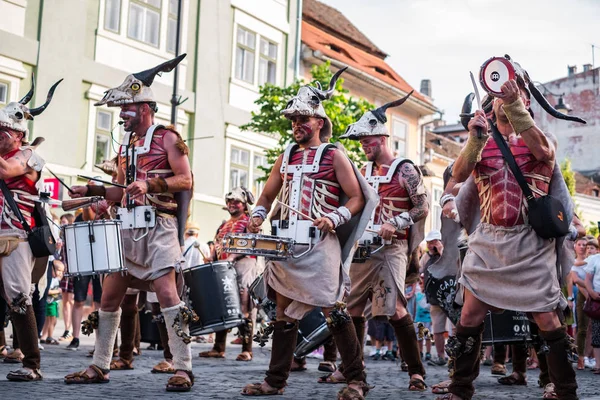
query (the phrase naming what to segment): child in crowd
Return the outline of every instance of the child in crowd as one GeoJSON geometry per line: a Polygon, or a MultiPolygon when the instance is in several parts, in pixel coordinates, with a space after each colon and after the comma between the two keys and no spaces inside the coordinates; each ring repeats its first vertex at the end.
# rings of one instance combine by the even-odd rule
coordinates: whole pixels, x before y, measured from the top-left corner
{"type": "Polygon", "coordinates": [[[52,260],[52,280],[49,286],[46,308],[46,319],[42,331],[41,338],[41,342],[45,342],[47,344],[57,345],[60,343],[55,339],[53,337],[54,329],[56,325],[58,316],[58,306],[60,301],[61,293],[60,282],[63,277],[65,268],[63,263],[59,260],[52,260]]]}

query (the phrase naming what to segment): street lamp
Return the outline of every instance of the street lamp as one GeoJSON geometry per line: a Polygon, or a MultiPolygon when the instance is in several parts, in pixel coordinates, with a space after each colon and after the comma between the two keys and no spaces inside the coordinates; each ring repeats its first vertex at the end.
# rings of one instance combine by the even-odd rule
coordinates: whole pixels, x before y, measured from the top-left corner
{"type": "Polygon", "coordinates": [[[564,102],[563,97],[566,93],[559,94],[553,93],[545,87],[545,85],[540,82],[534,82],[534,83],[540,86],[544,89],[544,95],[549,94],[553,96],[558,97],[558,101],[556,105],[554,105],[554,108],[558,111],[564,114],[569,115],[572,110],[572,109],[569,105],[564,102]]]}

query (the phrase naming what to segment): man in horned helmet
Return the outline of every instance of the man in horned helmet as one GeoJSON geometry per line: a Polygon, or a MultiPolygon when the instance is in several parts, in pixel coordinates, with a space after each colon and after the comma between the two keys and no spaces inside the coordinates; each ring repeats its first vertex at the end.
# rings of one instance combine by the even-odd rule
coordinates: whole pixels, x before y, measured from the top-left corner
{"type": "Polygon", "coordinates": [[[484,319],[488,310],[514,310],[530,313],[539,328],[539,334],[550,350],[546,355],[550,379],[554,385],[558,399],[577,400],[577,385],[574,371],[568,357],[570,345],[565,327],[561,325],[559,314],[567,303],[561,293],[559,281],[569,272],[572,261],[564,250],[564,238],[544,239],[530,226],[528,201],[502,154],[500,145],[509,150],[535,199],[549,194],[561,202],[565,211],[563,216],[570,224],[573,216],[573,205],[555,157],[555,145],[551,136],[538,128],[532,117],[530,103],[532,95],[549,114],[561,119],[583,122],[580,118],[563,115],[550,106],[535,86],[525,70],[505,55],[506,60],[515,68],[515,79],[507,80],[501,87],[501,93],[494,95],[489,118],[484,110],[479,110],[472,116],[465,116],[470,136],[452,169],[452,176],[457,183],[464,182],[456,198],[444,197],[443,214],[454,218],[457,211],[461,222],[469,234],[469,249],[463,262],[456,301],[463,304],[455,336],[449,340],[445,350],[454,360],[454,371],[448,394],[437,398],[441,400],[470,400],[474,393],[473,382],[479,374],[479,361],[484,319]],[[490,140],[489,127],[496,136],[490,140]]]}
{"type": "Polygon", "coordinates": [[[175,373],[167,383],[167,391],[189,391],[193,383],[189,329],[191,313],[180,299],[175,278],[183,263],[181,248],[188,209],[192,178],[188,157],[188,150],[180,135],[172,128],[154,124],[154,115],[157,109],[151,86],[157,73],[172,71],[186,55],[184,54],[148,70],[129,75],[119,87],[108,90],[96,106],[104,105],[121,108],[120,114],[126,134],[119,150],[118,161],[117,182],[127,188],[96,186],[77,186],[72,188],[75,193],[73,197],[90,196],[103,196],[109,201],[120,202],[122,207],[118,209],[118,215],[123,224],[122,234],[128,275],[112,274],[105,278],[93,362],[86,370],[65,376],[65,382],[69,384],[108,382],[112,349],[119,323],[121,311],[119,307],[129,286],[156,292],[166,324],[175,373]]]}
{"type": "MultiPolygon", "coordinates": [[[[221,261],[226,260],[234,263],[240,295],[241,307],[244,318],[244,323],[238,327],[242,344],[242,352],[237,356],[236,361],[252,361],[252,351],[253,329],[254,323],[252,315],[252,301],[250,297],[249,287],[258,276],[256,256],[246,256],[224,253],[222,249],[224,237],[228,234],[246,233],[250,219],[248,207],[254,203],[254,196],[249,190],[243,187],[236,187],[225,196],[226,206],[231,218],[220,226],[215,237],[215,251],[211,259],[221,261]]],[[[225,358],[227,330],[223,330],[216,333],[215,342],[212,350],[200,352],[199,357],[225,358]]]]}
{"type": "MultiPolygon", "coordinates": [[[[409,159],[395,158],[388,144],[389,133],[386,127],[387,118],[385,114],[388,108],[401,106],[410,96],[412,92],[405,97],[365,113],[358,121],[348,127],[342,138],[359,140],[368,161],[361,171],[367,181],[379,194],[379,203],[370,220],[367,229],[358,244],[372,251],[366,262],[352,264],[350,271],[352,289],[348,298],[348,308],[359,337],[359,343],[363,343],[365,328],[364,311],[368,300],[372,300],[372,317],[388,319],[394,329],[403,359],[408,365],[408,372],[410,379],[409,390],[416,391],[425,390],[426,386],[423,379],[425,372],[421,359],[412,318],[406,309],[407,302],[404,293],[406,271],[411,254],[424,238],[424,224],[429,208],[428,196],[423,185],[423,178],[419,169],[409,159]],[[375,293],[379,293],[380,300],[375,301],[375,293]]],[[[338,371],[333,374],[322,378],[321,382],[335,382],[344,379],[345,371],[338,371]]]]}
{"type": "Polygon", "coordinates": [[[276,321],[273,325],[273,341],[270,365],[263,383],[247,385],[241,393],[245,395],[269,395],[282,394],[289,374],[298,332],[298,321],[314,308],[319,306],[328,318],[329,328],[336,342],[344,364],[348,386],[337,394],[340,399],[361,399],[369,389],[360,354],[360,345],[350,318],[342,301],[349,289],[348,271],[354,243],[363,232],[369,215],[376,205],[375,194],[343,152],[327,142],[331,137],[331,124],[321,103],[333,95],[336,81],[345,68],[334,75],[327,90],[304,85],[281,113],[292,122],[294,141],[276,161],[252,215],[248,230],[257,233],[279,193],[279,206],[271,220],[274,234],[293,238],[297,243],[292,257],[284,261],[268,261],[264,276],[268,297],[277,304],[276,321]]]}
{"type": "Polygon", "coordinates": [[[51,101],[55,88],[60,82],[55,83],[49,91],[46,102],[41,107],[29,109],[27,105],[34,93],[34,79],[32,75],[32,87],[25,97],[18,102],[11,102],[0,111],[0,178],[4,187],[0,195],[1,212],[0,217],[0,250],[1,274],[0,285],[3,289],[2,295],[7,302],[13,324],[15,337],[24,355],[23,368],[10,372],[6,378],[12,381],[33,381],[42,380],[36,323],[31,296],[33,289],[32,273],[36,260],[27,241],[27,231],[33,226],[40,223],[39,205],[30,196],[37,196],[39,189],[38,185],[45,162],[35,151],[44,138],[38,138],[29,146],[28,133],[28,121],[43,112],[51,101]],[[18,212],[12,208],[16,204],[24,220],[17,216],[18,212]],[[5,198],[7,191],[14,200],[5,198]]]}

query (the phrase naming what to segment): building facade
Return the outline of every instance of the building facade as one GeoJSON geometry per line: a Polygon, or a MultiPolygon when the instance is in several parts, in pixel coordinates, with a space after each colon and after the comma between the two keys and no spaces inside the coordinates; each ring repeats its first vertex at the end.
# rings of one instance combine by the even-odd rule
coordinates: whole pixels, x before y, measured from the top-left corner
{"type": "MultiPolygon", "coordinates": [[[[77,175],[103,175],[94,165],[115,155],[123,134],[117,124],[119,108],[93,107],[94,103],[102,98],[104,91],[121,83],[127,74],[149,68],[174,57],[178,10],[178,0],[20,0],[0,0],[0,103],[18,100],[29,90],[30,73],[35,72],[37,89],[32,104],[37,107],[44,101],[48,88],[60,78],[64,78],[49,109],[30,126],[32,136],[43,136],[47,141],[38,149],[51,169],[69,184],[84,183],[77,175]]],[[[178,107],[176,127],[191,148],[190,159],[194,176],[194,200],[191,219],[202,226],[201,239],[209,240],[226,215],[223,197],[233,186],[242,185],[259,190],[257,166],[265,164],[264,150],[275,145],[275,139],[261,134],[240,131],[238,127],[248,122],[258,94],[258,87],[267,82],[283,86],[293,81],[297,38],[297,2],[290,0],[182,0],[180,52],[188,54],[179,66],[178,93],[185,101],[178,107]]],[[[158,102],[157,123],[170,124],[173,77],[171,73],[156,78],[152,87],[158,102]]],[[[60,187],[48,186],[57,198],[65,195],[60,187]]]]}

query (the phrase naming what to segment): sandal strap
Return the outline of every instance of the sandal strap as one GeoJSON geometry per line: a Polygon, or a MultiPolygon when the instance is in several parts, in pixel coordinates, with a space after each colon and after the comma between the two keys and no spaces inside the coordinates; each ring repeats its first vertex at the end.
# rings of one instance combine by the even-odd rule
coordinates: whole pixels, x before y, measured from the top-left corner
{"type": "MultiPolygon", "coordinates": [[[[182,372],[186,373],[191,383],[191,386],[195,385],[194,384],[195,377],[192,371],[185,370],[179,369],[174,372],[182,372]]],[[[179,375],[175,375],[172,377],[176,377],[179,375]]]]}

